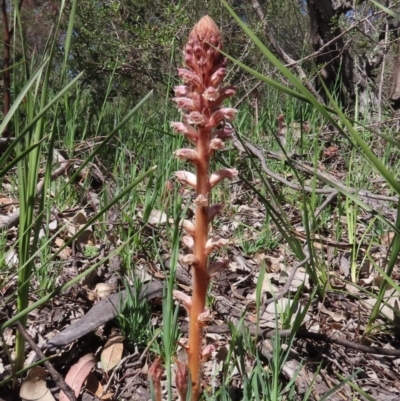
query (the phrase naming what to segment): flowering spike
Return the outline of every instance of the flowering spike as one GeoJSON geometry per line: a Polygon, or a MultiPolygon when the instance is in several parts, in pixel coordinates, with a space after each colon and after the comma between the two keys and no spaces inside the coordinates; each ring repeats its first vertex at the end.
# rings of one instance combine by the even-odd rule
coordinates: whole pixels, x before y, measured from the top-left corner
{"type": "Polygon", "coordinates": [[[188,42],[185,48],[185,61],[188,67],[205,77],[210,75],[215,66],[222,63],[223,58],[219,50],[222,46],[222,40],[220,31],[213,20],[209,16],[205,16],[198,22],[190,33],[188,42]]]}
{"type": "MultiPolygon", "coordinates": [[[[183,171],[176,172],[177,180],[195,188],[195,216],[194,225],[186,219],[181,223],[187,234],[181,240],[191,253],[180,259],[192,267],[193,283],[193,293],[189,316],[189,337],[188,366],[192,383],[192,401],[198,401],[201,391],[202,333],[205,322],[211,317],[205,310],[205,306],[209,276],[226,262],[212,263],[207,271],[208,257],[211,252],[227,244],[226,239],[216,237],[209,240],[209,224],[222,209],[222,205],[209,205],[210,191],[221,179],[234,177],[238,172],[233,169],[220,170],[210,176],[209,169],[211,158],[215,150],[222,149],[224,145],[223,140],[232,136],[232,130],[225,124],[220,128],[222,121],[231,121],[235,118],[236,110],[232,108],[222,108],[222,102],[235,94],[235,87],[220,87],[226,74],[226,60],[221,53],[222,46],[221,33],[212,19],[206,15],[195,26],[191,32],[183,53],[186,67],[178,70],[179,75],[185,84],[175,88],[176,97],[174,100],[182,111],[182,123],[173,123],[172,127],[178,132],[182,133],[196,146],[196,150],[181,149],[174,153],[179,157],[194,162],[197,175],[183,171]]],[[[186,364],[181,373],[177,370],[177,389],[181,398],[186,397],[188,377],[186,364]]]]}
{"type": "Polygon", "coordinates": [[[220,181],[226,178],[231,180],[232,179],[238,175],[238,171],[235,169],[230,169],[224,168],[226,169],[221,169],[212,174],[211,173],[210,180],[209,180],[211,188],[218,184],[220,181]]]}

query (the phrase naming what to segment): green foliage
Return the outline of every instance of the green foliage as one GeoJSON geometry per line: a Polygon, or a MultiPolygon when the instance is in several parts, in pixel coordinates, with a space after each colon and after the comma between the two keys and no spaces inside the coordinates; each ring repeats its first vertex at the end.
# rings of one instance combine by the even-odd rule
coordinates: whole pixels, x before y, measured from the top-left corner
{"type": "Polygon", "coordinates": [[[123,279],[124,286],[126,293],[126,297],[118,309],[120,312],[116,318],[117,324],[120,329],[122,334],[126,337],[129,349],[134,351],[135,345],[143,350],[154,336],[154,329],[149,318],[151,311],[150,305],[146,299],[140,296],[142,288],[142,283],[139,278],[131,274],[131,278],[129,280],[128,276],[123,279]]]}

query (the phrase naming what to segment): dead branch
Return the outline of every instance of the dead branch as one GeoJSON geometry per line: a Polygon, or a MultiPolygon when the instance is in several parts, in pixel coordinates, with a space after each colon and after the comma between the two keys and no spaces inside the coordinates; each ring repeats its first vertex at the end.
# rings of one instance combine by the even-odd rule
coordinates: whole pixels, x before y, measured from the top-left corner
{"type": "MultiPolygon", "coordinates": [[[[345,191],[357,195],[366,200],[370,200],[373,199],[385,202],[398,202],[399,200],[398,196],[388,196],[375,194],[363,189],[355,190],[357,189],[344,185],[342,182],[332,175],[328,173],[320,171],[301,162],[288,155],[283,154],[270,151],[265,151],[266,156],[272,159],[283,161],[289,160],[291,165],[299,171],[302,171],[313,176],[315,176],[323,182],[331,182],[333,183],[345,191]]],[[[257,157],[261,161],[262,170],[271,177],[289,187],[296,190],[303,190],[308,193],[327,194],[332,194],[337,190],[333,188],[328,188],[316,189],[308,186],[304,186],[290,182],[278,174],[271,171],[266,165],[265,157],[263,151],[248,142],[244,142],[244,147],[237,139],[233,139],[233,144],[239,151],[248,153],[249,155],[257,157]]]]}
{"type": "MultiPolygon", "coordinates": [[[[48,360],[45,360],[43,363],[54,380],[63,392],[66,394],[70,401],[77,401],[77,399],[74,392],[68,384],[64,381],[63,377],[59,374],[48,360]]],[[[35,353],[42,359],[46,359],[46,357],[39,347],[19,321],[14,324],[18,330],[35,353]]]]}

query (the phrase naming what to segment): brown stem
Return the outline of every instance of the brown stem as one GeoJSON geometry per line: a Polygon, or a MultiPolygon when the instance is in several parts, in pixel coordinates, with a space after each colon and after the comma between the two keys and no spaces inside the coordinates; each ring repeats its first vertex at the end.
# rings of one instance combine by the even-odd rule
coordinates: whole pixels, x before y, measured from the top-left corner
{"type": "MultiPolygon", "coordinates": [[[[207,265],[207,257],[205,252],[208,235],[208,206],[196,206],[195,225],[194,254],[199,262],[193,270],[193,289],[192,304],[190,312],[189,341],[188,364],[192,382],[192,400],[198,400],[200,392],[201,357],[202,351],[202,325],[198,320],[200,314],[204,312],[208,282],[207,265]]],[[[209,197],[209,180],[208,176],[209,162],[208,144],[209,142],[209,129],[204,129],[199,131],[199,139],[197,143],[197,151],[199,155],[199,162],[197,166],[197,180],[196,197],[201,195],[208,199],[209,197]]]]}

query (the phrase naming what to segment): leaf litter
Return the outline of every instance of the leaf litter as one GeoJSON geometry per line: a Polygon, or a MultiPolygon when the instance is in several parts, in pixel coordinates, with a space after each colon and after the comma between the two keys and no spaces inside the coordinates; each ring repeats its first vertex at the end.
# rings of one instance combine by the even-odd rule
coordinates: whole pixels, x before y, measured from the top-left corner
{"type": "MultiPolygon", "coordinates": [[[[243,318],[254,339],[259,336],[257,343],[266,370],[273,351],[272,344],[268,337],[277,327],[284,338],[297,316],[301,314],[311,291],[310,278],[304,266],[296,270],[287,292],[277,301],[267,305],[261,314],[256,309],[256,289],[261,269],[265,269],[261,290],[262,301],[270,300],[279,296],[297,262],[282,241],[273,253],[262,247],[251,247],[263,230],[266,212],[263,204],[249,194],[245,185],[237,181],[232,188],[231,211],[237,211],[233,220],[223,220],[212,229],[223,238],[231,238],[229,269],[218,273],[213,279],[211,296],[215,301],[212,308],[212,320],[208,325],[205,341],[209,351],[204,367],[206,383],[219,386],[218,375],[229,352],[230,333],[227,323],[232,321],[238,328],[243,318]],[[243,235],[239,240],[233,235],[239,228],[243,229],[243,235]],[[301,288],[302,293],[297,301],[293,299],[301,288]],[[284,315],[289,308],[292,316],[284,315]]],[[[81,394],[106,400],[110,398],[140,400],[150,399],[146,368],[153,356],[144,346],[138,351],[127,350],[124,336],[109,334],[117,328],[114,318],[119,307],[121,282],[112,280],[123,272],[121,261],[115,258],[99,269],[81,285],[75,286],[29,316],[27,324],[36,343],[48,344],[44,348],[50,356],[58,348],[54,364],[62,373],[77,395],[81,394]],[[114,296],[111,309],[104,309],[105,303],[114,296]],[[100,350],[101,366],[94,355],[100,350]]],[[[369,337],[362,337],[367,320],[376,301],[369,293],[376,293],[381,279],[371,266],[358,264],[360,273],[357,283],[349,281],[352,257],[344,244],[338,244],[326,234],[314,238],[315,252],[322,262],[329,259],[329,280],[332,289],[326,292],[325,299],[312,303],[303,320],[303,325],[309,332],[368,346],[396,350],[398,345],[393,335],[383,333],[369,337]]],[[[394,400],[400,398],[400,357],[363,352],[337,344],[299,337],[292,345],[292,351],[282,368],[282,380],[294,381],[298,395],[303,395],[308,388],[305,384],[315,381],[311,399],[318,399],[340,382],[337,374],[347,377],[360,367],[359,386],[378,400],[394,400]],[[325,368],[318,372],[308,361],[317,361],[325,368]]],[[[84,225],[96,210],[79,207],[56,213],[48,228],[53,233],[63,225],[63,233],[56,237],[51,245],[52,252],[59,252],[55,260],[62,263],[57,283],[63,283],[99,259],[103,255],[86,252],[92,245],[111,251],[110,240],[117,241],[112,224],[118,224],[120,211],[116,209],[110,212],[110,222],[105,238],[101,238],[95,227],[91,226],[72,244],[65,246],[66,242],[84,225]]],[[[25,399],[51,401],[54,397],[45,369],[32,368],[22,383],[21,397],[25,399]]],[[[171,222],[165,212],[154,209],[147,222],[151,227],[149,238],[156,232],[160,239],[160,248],[167,262],[170,256],[165,227],[171,222]]],[[[143,281],[151,278],[159,284],[167,276],[157,259],[151,260],[147,256],[137,254],[136,261],[139,276],[143,281]]],[[[399,325],[400,301],[393,289],[387,290],[382,311],[388,324],[399,325]]],[[[15,344],[15,329],[6,329],[0,341],[0,378],[6,378],[11,372],[2,342],[12,351],[15,344]]],[[[381,267],[394,234],[389,232],[381,237],[381,244],[369,253],[381,267]]],[[[148,299],[152,306],[154,327],[162,327],[160,299],[162,284],[148,299]]],[[[13,244],[16,233],[15,227],[8,229],[8,244],[6,260],[10,266],[19,262],[13,244]]],[[[5,195],[5,207],[1,208],[2,222],[18,210],[18,202],[5,195]]],[[[177,271],[179,283],[186,291],[190,291],[190,273],[185,272],[186,267],[179,265],[177,271]]],[[[351,399],[353,393],[348,385],[344,385],[330,400],[351,399]]],[[[304,230],[296,212],[286,205],[287,215],[301,234],[304,230]]],[[[240,392],[241,382],[240,371],[232,370],[232,391],[240,392]]],[[[8,297],[16,288],[11,278],[2,288],[1,297],[8,297]]],[[[182,333],[187,333],[187,323],[183,317],[179,322],[182,333]]],[[[252,370],[252,357],[247,355],[246,370],[252,370]]],[[[275,237],[280,237],[276,228],[272,224],[270,228],[275,237]]],[[[400,277],[398,265],[394,272],[394,280],[400,277]]],[[[62,401],[67,398],[56,390],[55,394],[62,401]]],[[[144,213],[140,211],[136,217],[138,225],[144,213]]],[[[386,323],[380,318],[379,324],[386,323]]]]}

